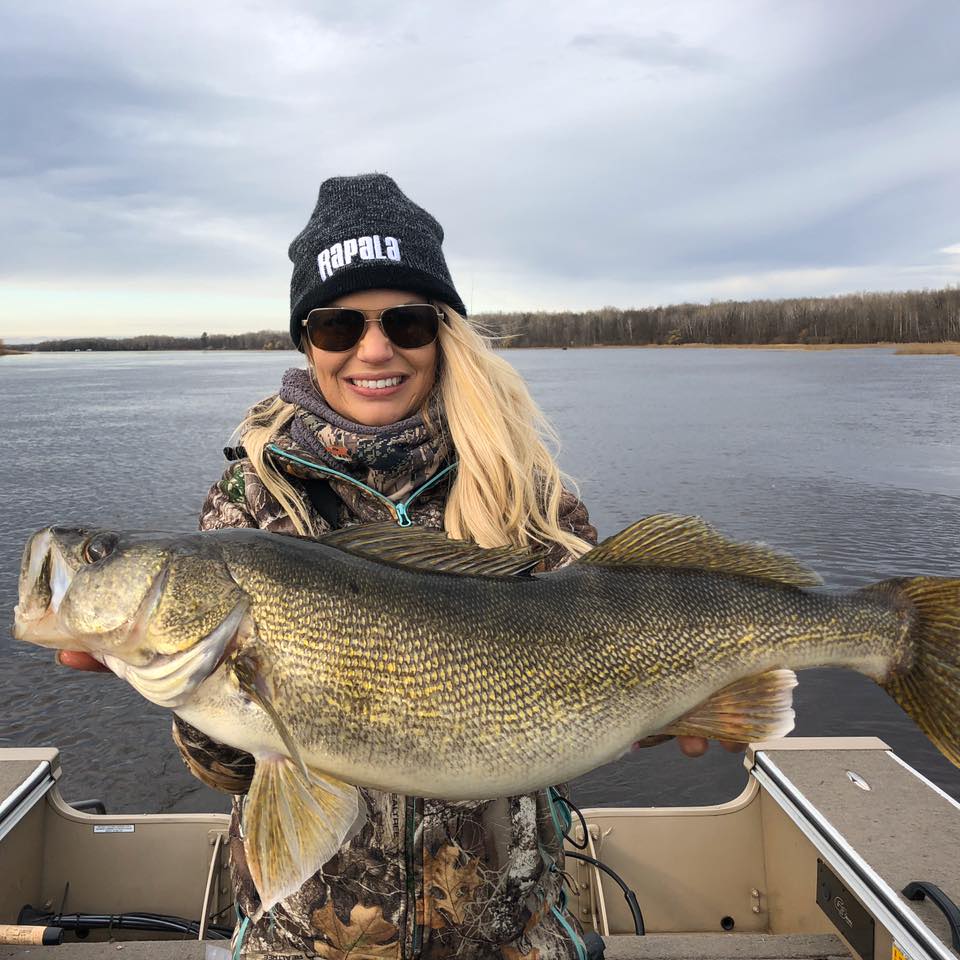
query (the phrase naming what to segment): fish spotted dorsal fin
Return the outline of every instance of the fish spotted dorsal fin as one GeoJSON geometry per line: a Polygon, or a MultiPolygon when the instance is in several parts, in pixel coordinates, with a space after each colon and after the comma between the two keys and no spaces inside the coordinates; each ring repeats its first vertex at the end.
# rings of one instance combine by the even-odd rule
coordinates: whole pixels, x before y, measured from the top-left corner
{"type": "Polygon", "coordinates": [[[318,542],[365,558],[425,571],[478,576],[515,576],[527,574],[546,556],[546,549],[523,549],[512,547],[483,548],[469,542],[450,539],[444,533],[416,526],[402,527],[389,522],[356,525],[336,530],[323,536],[318,542]]]}
{"type": "Polygon", "coordinates": [[[788,555],[781,554],[763,544],[735,542],[725,537],[699,517],[659,514],[642,519],[609,538],[579,559],[576,563],[609,566],[629,565],[652,566],[671,566],[714,571],[766,579],[797,586],[815,586],[823,583],[819,575],[788,555]]]}

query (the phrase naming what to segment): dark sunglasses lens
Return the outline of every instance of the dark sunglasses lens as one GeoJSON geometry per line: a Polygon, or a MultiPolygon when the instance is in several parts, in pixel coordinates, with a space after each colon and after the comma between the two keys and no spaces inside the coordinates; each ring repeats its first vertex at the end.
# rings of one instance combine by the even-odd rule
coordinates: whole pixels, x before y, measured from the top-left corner
{"type": "Polygon", "coordinates": [[[326,308],[313,311],[307,316],[307,330],[312,344],[315,348],[326,351],[339,352],[347,350],[354,346],[362,337],[365,325],[365,315],[359,311],[347,309],[326,308]]]}
{"type": "Polygon", "coordinates": [[[405,305],[386,309],[381,316],[381,323],[385,334],[400,349],[413,349],[425,346],[433,342],[438,336],[439,320],[437,310],[429,305],[405,305]]]}

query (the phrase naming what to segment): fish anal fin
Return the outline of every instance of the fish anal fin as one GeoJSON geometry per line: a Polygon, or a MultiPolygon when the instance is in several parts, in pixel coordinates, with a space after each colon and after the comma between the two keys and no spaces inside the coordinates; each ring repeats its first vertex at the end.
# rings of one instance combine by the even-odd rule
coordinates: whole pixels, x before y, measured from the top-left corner
{"type": "Polygon", "coordinates": [[[356,787],[311,769],[309,784],[304,778],[297,763],[282,755],[256,756],[256,770],[244,804],[243,817],[244,844],[248,866],[265,912],[297,889],[333,857],[344,843],[359,831],[366,819],[366,809],[356,787]]]}
{"type": "Polygon", "coordinates": [[[484,548],[469,542],[451,539],[444,533],[417,526],[401,527],[392,522],[360,524],[338,529],[323,536],[318,542],[372,560],[423,571],[478,576],[516,576],[526,574],[543,559],[547,551],[541,548],[525,549],[510,547],[484,548]]]}
{"type": "Polygon", "coordinates": [[[816,586],[822,583],[820,576],[789,555],[782,554],[763,544],[737,542],[727,538],[699,517],[659,514],[642,519],[609,538],[577,560],[579,564],[614,566],[624,565],[671,566],[707,570],[767,579],[796,586],[816,586]]]}
{"type": "Polygon", "coordinates": [[[664,729],[662,733],[683,736],[694,736],[741,743],[783,737],[793,729],[795,716],[792,704],[792,690],[797,684],[796,674],[790,669],[776,669],[740,680],[722,689],[664,729]]]}

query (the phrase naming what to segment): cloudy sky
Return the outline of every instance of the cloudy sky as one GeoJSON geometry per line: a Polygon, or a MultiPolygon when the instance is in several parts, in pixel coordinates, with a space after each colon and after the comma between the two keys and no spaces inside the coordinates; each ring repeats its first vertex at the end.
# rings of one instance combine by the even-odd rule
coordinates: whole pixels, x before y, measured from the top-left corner
{"type": "Polygon", "coordinates": [[[289,276],[286,247],[305,222],[324,177],[377,170],[386,172],[445,225],[447,257],[457,286],[471,310],[584,308],[931,287],[960,283],[960,4],[953,0],[612,0],[549,2],[250,0],[32,1],[0,7],[0,337],[285,329],[289,276]]]}

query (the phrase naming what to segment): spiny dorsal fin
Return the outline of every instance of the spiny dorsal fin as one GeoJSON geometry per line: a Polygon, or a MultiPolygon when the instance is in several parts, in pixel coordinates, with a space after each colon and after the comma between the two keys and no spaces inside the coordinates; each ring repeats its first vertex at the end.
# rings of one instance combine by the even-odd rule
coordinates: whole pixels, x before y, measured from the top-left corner
{"type": "Polygon", "coordinates": [[[671,566],[709,570],[772,580],[797,586],[816,586],[822,583],[820,576],[790,556],[781,554],[762,544],[735,542],[725,537],[699,517],[660,514],[645,518],[609,538],[579,559],[577,563],[611,566],[622,565],[671,566]]]}
{"type": "Polygon", "coordinates": [[[522,549],[514,547],[482,548],[472,543],[450,539],[444,533],[416,526],[402,527],[389,522],[356,525],[332,531],[321,538],[321,543],[370,559],[381,561],[419,570],[477,576],[515,576],[528,573],[547,554],[545,549],[522,549]]]}

